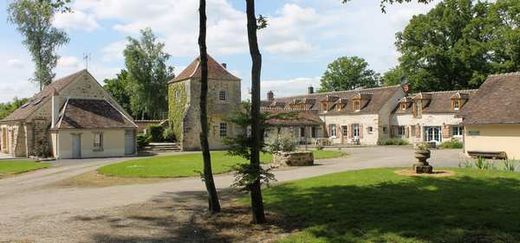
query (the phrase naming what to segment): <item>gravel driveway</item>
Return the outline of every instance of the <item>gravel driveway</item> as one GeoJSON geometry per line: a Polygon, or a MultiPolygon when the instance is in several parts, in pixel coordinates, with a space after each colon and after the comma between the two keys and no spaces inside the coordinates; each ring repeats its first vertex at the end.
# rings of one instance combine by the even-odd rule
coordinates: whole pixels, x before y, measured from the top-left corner
{"type": "MultiPolygon", "coordinates": [[[[57,167],[33,172],[19,176],[0,180],[0,241],[21,240],[43,242],[62,242],[79,241],[74,235],[88,233],[89,229],[77,224],[70,224],[72,218],[94,215],[99,211],[108,212],[113,208],[146,202],[164,194],[177,195],[184,195],[188,192],[204,191],[204,186],[199,178],[182,178],[151,184],[124,185],[99,188],[59,188],[48,186],[61,180],[92,171],[103,165],[122,161],[126,158],[115,158],[115,159],[68,161],[60,161],[57,167]]],[[[368,168],[389,167],[402,167],[411,166],[414,160],[412,148],[407,147],[372,147],[344,149],[350,156],[342,158],[317,161],[318,166],[283,169],[275,171],[276,179],[281,182],[317,176],[336,172],[368,168]]],[[[457,167],[461,154],[461,150],[437,150],[432,152],[432,157],[431,161],[434,166],[447,167],[457,167]]],[[[231,184],[233,179],[232,175],[219,175],[214,178],[219,189],[227,188],[231,184]]]]}

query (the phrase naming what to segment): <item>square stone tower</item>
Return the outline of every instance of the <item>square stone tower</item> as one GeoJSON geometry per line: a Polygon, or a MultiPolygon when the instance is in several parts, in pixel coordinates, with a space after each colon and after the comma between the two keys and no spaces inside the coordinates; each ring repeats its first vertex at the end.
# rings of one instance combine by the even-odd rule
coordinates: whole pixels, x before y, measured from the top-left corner
{"type": "MultiPolygon", "coordinates": [[[[199,138],[201,130],[200,121],[200,84],[201,77],[200,58],[198,57],[175,78],[169,82],[169,118],[171,126],[182,150],[200,150],[200,140],[199,138]]],[[[225,138],[237,135],[240,131],[239,127],[226,121],[227,116],[240,107],[241,97],[241,79],[231,74],[227,69],[226,64],[220,64],[208,54],[208,88],[207,105],[210,149],[226,149],[224,142],[225,138]]]]}

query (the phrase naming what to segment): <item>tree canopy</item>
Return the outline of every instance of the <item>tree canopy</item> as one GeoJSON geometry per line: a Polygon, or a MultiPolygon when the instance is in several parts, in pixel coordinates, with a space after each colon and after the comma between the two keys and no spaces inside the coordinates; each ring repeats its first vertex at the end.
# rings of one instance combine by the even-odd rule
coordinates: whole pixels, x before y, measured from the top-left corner
{"type": "Polygon", "coordinates": [[[158,41],[150,28],[141,30],[141,37],[139,40],[129,37],[129,42],[124,51],[125,62],[128,73],[127,81],[128,83],[128,89],[131,94],[130,98],[131,110],[135,115],[140,115],[142,119],[162,119],[168,108],[167,101],[167,89],[168,81],[174,78],[173,67],[166,64],[170,57],[170,55],[164,51],[165,44],[158,41]]]}
{"type": "Polygon", "coordinates": [[[402,71],[415,89],[424,91],[478,88],[488,75],[494,73],[516,71],[520,69],[520,31],[518,27],[520,23],[520,1],[512,0],[499,0],[495,3],[477,2],[470,0],[444,0],[426,14],[414,16],[403,32],[397,33],[396,46],[402,55],[399,60],[402,71]]]}
{"type": "Polygon", "coordinates": [[[355,56],[351,57],[341,57],[329,64],[321,79],[321,85],[320,92],[325,92],[346,90],[350,90],[362,87],[366,88],[379,86],[379,74],[368,68],[368,63],[362,58],[355,56]]]}
{"type": "Polygon", "coordinates": [[[13,112],[13,111],[17,109],[24,104],[28,102],[29,99],[28,98],[24,98],[20,99],[15,97],[12,102],[0,103],[0,120],[3,119],[13,112]]]}
{"type": "Polygon", "coordinates": [[[57,48],[68,43],[69,39],[66,33],[52,26],[54,16],[56,12],[71,11],[67,5],[71,0],[18,0],[10,3],[8,9],[8,20],[17,26],[17,30],[24,36],[23,44],[27,47],[35,64],[35,71],[33,80],[40,85],[40,90],[45,86],[51,83],[56,74],[52,71],[56,67],[59,56],[56,53],[57,48]]]}
{"type": "Polygon", "coordinates": [[[125,111],[130,112],[133,117],[137,114],[132,114],[130,100],[131,94],[128,90],[128,80],[127,82],[128,72],[125,70],[121,70],[117,77],[112,79],[105,79],[104,82],[105,83],[104,87],[106,91],[110,93],[115,100],[122,106],[125,111]]]}

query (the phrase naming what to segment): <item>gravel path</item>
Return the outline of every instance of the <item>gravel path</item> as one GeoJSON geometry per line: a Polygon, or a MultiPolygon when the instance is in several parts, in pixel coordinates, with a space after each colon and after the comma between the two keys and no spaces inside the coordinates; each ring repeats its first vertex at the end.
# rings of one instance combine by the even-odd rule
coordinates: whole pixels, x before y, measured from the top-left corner
{"type": "MultiPolygon", "coordinates": [[[[117,208],[143,203],[156,199],[166,194],[180,200],[191,192],[197,192],[204,191],[204,186],[199,178],[182,178],[159,183],[149,184],[124,185],[99,188],[58,188],[51,185],[61,180],[94,170],[103,165],[121,161],[125,158],[73,161],[61,161],[57,167],[33,172],[21,176],[0,180],[0,241],[21,240],[43,242],[57,242],[96,241],[88,237],[95,231],[83,220],[72,220],[79,218],[98,218],[102,211],[103,217],[110,217],[109,213],[117,208]]],[[[276,179],[281,182],[317,176],[336,172],[368,168],[409,166],[414,162],[413,151],[408,147],[368,147],[360,148],[344,149],[350,156],[342,158],[317,161],[318,166],[284,169],[275,171],[276,179]]],[[[458,165],[461,150],[439,150],[432,152],[432,161],[434,166],[453,167],[458,165]]],[[[218,189],[228,188],[234,178],[230,175],[217,175],[215,179],[218,189]]]]}

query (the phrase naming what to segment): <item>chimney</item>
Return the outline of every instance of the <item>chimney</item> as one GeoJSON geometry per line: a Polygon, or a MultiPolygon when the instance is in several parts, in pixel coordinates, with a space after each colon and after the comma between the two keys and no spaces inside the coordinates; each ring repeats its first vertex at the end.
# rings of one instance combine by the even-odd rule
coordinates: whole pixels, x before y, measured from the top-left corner
{"type": "Polygon", "coordinates": [[[227,63],[223,63],[221,64],[226,70],[227,68],[227,63]]]}
{"type": "Polygon", "coordinates": [[[59,95],[56,89],[53,89],[52,98],[51,102],[52,108],[51,112],[52,114],[51,124],[51,128],[55,128],[56,124],[58,120],[59,116],[60,100],[59,95]]]}
{"type": "Polygon", "coordinates": [[[274,101],[274,95],[273,91],[269,91],[267,94],[267,97],[268,101],[272,101],[270,102],[274,101]]]}
{"type": "Polygon", "coordinates": [[[313,94],[314,93],[314,89],[313,86],[309,86],[308,89],[308,94],[313,94]]]}

